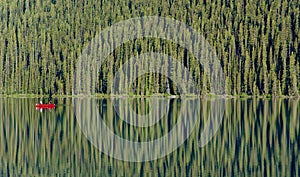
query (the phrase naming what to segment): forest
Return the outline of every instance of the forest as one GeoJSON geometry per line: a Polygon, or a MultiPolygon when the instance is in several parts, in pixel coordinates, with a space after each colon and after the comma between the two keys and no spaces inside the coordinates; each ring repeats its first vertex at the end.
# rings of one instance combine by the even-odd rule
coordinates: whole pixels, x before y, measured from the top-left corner
{"type": "MultiPolygon", "coordinates": [[[[229,95],[299,96],[300,90],[300,12],[299,1],[277,0],[272,1],[244,0],[155,0],[151,1],[141,0],[132,1],[108,0],[67,0],[63,1],[51,0],[1,0],[0,5],[0,94],[40,94],[71,95],[73,91],[74,71],[79,57],[89,42],[102,30],[118,22],[135,17],[152,16],[168,17],[189,25],[203,35],[216,52],[225,75],[225,90],[229,95]]],[[[157,51],[170,54],[179,61],[187,63],[188,68],[195,78],[200,95],[210,94],[210,82],[203,69],[195,63],[192,54],[185,54],[186,50],[169,41],[152,38],[144,38],[126,42],[109,55],[107,62],[100,69],[98,79],[93,89],[99,94],[111,94],[110,89],[114,75],[120,65],[132,57],[142,52],[157,51]]],[[[147,95],[159,93],[177,95],[178,91],[175,84],[170,79],[156,73],[150,73],[137,78],[132,85],[132,93],[138,95],[147,95]],[[166,85],[171,85],[167,89],[166,85]]]]}

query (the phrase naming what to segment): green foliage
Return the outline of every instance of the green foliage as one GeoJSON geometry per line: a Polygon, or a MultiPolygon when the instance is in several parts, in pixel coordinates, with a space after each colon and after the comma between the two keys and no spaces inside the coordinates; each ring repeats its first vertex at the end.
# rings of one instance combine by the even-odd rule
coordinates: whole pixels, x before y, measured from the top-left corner
{"type": "MultiPolygon", "coordinates": [[[[299,68],[300,62],[300,44],[299,2],[283,0],[269,1],[246,0],[242,2],[237,0],[222,2],[215,0],[209,2],[193,0],[189,1],[147,1],[143,0],[135,1],[102,1],[98,0],[90,1],[31,1],[3,0],[0,4],[0,94],[49,94],[68,95],[72,94],[72,86],[76,61],[88,43],[99,31],[117,22],[134,17],[147,16],[159,16],[170,17],[192,26],[202,34],[216,51],[225,73],[227,94],[236,95],[243,93],[250,95],[282,95],[299,96],[300,86],[299,82],[300,74],[299,68]]],[[[126,62],[129,58],[142,53],[152,51],[168,54],[186,64],[193,76],[200,94],[205,94],[209,92],[210,82],[199,64],[194,62],[194,58],[180,47],[168,41],[150,38],[130,41],[115,50],[105,65],[100,68],[97,84],[89,86],[95,88],[96,93],[105,94],[110,94],[112,90],[112,78],[122,62],[126,62]]],[[[150,94],[157,93],[178,94],[178,88],[169,80],[154,73],[138,78],[133,85],[133,94],[150,94]]],[[[132,67],[130,71],[134,76],[139,73],[132,67]]],[[[117,88],[122,88],[127,81],[122,81],[117,88]]],[[[175,67],[171,67],[172,73],[179,70],[175,67]]]]}

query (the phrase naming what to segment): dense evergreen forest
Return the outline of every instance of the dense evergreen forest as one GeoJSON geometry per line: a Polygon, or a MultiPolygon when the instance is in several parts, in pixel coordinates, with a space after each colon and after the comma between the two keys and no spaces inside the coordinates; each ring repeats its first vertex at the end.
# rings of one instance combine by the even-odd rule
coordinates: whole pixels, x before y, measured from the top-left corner
{"type": "MultiPolygon", "coordinates": [[[[180,21],[199,31],[214,48],[221,62],[225,76],[227,93],[234,95],[282,95],[299,96],[300,90],[300,10],[300,1],[277,0],[273,1],[243,0],[155,0],[151,1],[141,0],[134,1],[86,0],[1,0],[0,5],[0,94],[72,94],[72,86],[74,69],[79,56],[89,42],[100,30],[126,19],[143,16],[158,16],[169,17],[180,21]]],[[[193,66],[193,57],[189,55],[182,55],[185,51],[171,42],[157,39],[148,38],[135,40],[124,44],[113,52],[105,65],[101,67],[100,76],[95,89],[98,93],[109,94],[109,87],[111,83],[111,79],[120,63],[137,54],[150,50],[163,52],[167,54],[171,53],[174,57],[181,61],[188,61],[190,70],[194,73],[201,94],[209,93],[209,82],[205,76],[205,72],[197,67],[193,66]],[[150,48],[149,44],[155,47],[150,48]]],[[[177,94],[176,87],[171,85],[169,92],[165,87],[169,79],[154,73],[138,78],[133,85],[135,94],[167,93],[177,94]]]]}

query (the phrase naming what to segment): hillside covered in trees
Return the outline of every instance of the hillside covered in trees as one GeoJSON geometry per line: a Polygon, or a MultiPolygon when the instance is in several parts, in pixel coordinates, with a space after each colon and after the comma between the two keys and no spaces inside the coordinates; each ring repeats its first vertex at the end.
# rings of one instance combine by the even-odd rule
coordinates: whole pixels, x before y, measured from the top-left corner
{"type": "MultiPolygon", "coordinates": [[[[213,47],[220,59],[225,76],[227,93],[234,95],[246,94],[251,95],[283,95],[298,96],[300,92],[300,4],[299,0],[294,1],[282,0],[269,1],[247,0],[185,0],[155,0],[151,1],[141,0],[134,1],[86,0],[1,0],[0,5],[0,94],[72,94],[72,86],[74,69],[79,56],[89,42],[100,30],[126,19],[143,16],[159,16],[173,18],[189,25],[200,32],[213,47]]],[[[204,71],[193,63],[193,57],[189,54],[185,54],[185,50],[171,42],[158,39],[147,38],[131,41],[124,44],[113,52],[105,64],[101,68],[95,90],[99,93],[108,94],[112,76],[121,63],[136,55],[146,51],[157,51],[169,54],[181,61],[186,61],[197,82],[201,94],[210,93],[209,84],[204,71]]],[[[168,79],[158,74],[152,73],[139,78],[133,84],[135,94],[166,93],[179,94],[171,81],[170,91],[165,88],[168,79]]]]}

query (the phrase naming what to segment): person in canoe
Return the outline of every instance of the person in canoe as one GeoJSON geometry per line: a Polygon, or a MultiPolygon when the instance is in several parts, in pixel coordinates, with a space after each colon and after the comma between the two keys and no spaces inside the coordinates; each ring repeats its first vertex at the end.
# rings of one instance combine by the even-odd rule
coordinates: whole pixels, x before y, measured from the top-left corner
{"type": "Polygon", "coordinates": [[[51,103],[51,101],[48,102],[50,103],[44,103],[44,105],[42,101],[40,101],[40,104],[36,104],[36,106],[35,104],[36,108],[49,109],[55,108],[57,106],[55,104],[51,103]]]}

